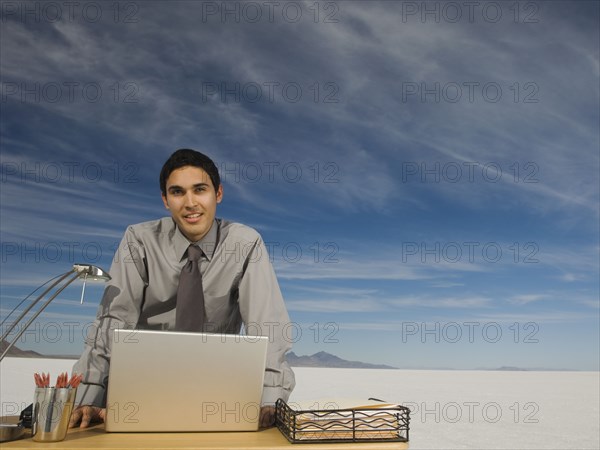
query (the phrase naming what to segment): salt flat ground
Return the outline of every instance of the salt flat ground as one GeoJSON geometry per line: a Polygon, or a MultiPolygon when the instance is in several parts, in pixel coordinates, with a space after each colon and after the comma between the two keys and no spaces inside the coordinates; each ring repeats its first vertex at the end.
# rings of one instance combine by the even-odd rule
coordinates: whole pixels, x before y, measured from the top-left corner
{"type": "Polygon", "coordinates": [[[289,401],[337,397],[367,398],[372,397],[403,404],[411,409],[410,436],[410,449],[600,449],[600,374],[596,372],[535,372],[416,370],[329,369],[323,368],[296,368],[297,386],[289,401]]]}
{"type": "MultiPolygon", "coordinates": [[[[338,399],[364,400],[373,397],[411,407],[410,449],[600,449],[600,374],[596,372],[528,372],[395,370],[305,368],[295,368],[297,385],[289,401],[328,409],[338,399]]],[[[16,414],[31,402],[34,387],[33,372],[50,372],[53,380],[60,371],[71,371],[74,360],[20,358],[6,358],[0,365],[0,398],[2,415],[16,414]]]]}

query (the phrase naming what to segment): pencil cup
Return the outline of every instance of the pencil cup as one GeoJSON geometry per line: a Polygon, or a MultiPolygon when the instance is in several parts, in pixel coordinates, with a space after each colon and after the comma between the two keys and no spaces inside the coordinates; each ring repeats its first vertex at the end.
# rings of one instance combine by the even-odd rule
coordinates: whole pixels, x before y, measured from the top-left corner
{"type": "Polygon", "coordinates": [[[52,387],[42,388],[37,387],[35,391],[33,406],[32,425],[32,437],[35,442],[54,442],[61,441],[65,439],[71,414],[75,400],[76,388],[56,388],[52,387]]]}

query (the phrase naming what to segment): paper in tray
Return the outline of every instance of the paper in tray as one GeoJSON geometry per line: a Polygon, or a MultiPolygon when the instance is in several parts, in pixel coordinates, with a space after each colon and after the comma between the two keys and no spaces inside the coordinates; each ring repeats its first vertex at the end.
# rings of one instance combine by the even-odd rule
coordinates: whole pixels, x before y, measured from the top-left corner
{"type": "Polygon", "coordinates": [[[391,441],[404,442],[408,441],[409,421],[409,408],[394,404],[376,403],[363,404],[359,406],[336,409],[301,409],[300,405],[294,404],[290,405],[280,399],[277,403],[276,425],[291,443],[311,442],[338,442],[391,441]]]}

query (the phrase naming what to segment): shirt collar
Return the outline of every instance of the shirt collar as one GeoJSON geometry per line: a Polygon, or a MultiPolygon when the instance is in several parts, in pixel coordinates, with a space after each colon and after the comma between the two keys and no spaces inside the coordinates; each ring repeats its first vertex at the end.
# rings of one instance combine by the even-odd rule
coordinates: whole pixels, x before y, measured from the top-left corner
{"type": "MultiPolygon", "coordinates": [[[[215,250],[218,243],[219,233],[219,220],[215,219],[208,233],[199,241],[193,243],[201,248],[202,251],[209,261],[212,259],[215,250]]],[[[175,232],[173,238],[173,243],[176,254],[180,261],[183,259],[191,242],[186,238],[173,221],[175,232]]]]}

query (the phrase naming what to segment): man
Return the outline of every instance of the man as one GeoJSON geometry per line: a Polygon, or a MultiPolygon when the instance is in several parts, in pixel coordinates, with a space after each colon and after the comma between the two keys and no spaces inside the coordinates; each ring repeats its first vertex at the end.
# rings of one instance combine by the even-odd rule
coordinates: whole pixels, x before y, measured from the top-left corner
{"type": "Polygon", "coordinates": [[[249,227],[215,218],[217,205],[224,198],[217,167],[210,158],[194,150],[179,149],[163,165],[160,176],[162,200],[172,216],[131,226],[126,231],[110,271],[112,279],[106,287],[95,323],[95,336],[92,342],[88,342],[73,371],[86,374],[78,392],[77,407],[72,413],[70,426],[87,427],[92,421],[104,421],[112,332],[116,328],[130,328],[213,332],[234,334],[240,332],[242,324],[253,325],[246,331],[267,335],[270,330],[280,330],[270,336],[260,419],[260,426],[271,426],[274,421],[274,403],[279,397],[287,400],[295,384],[293,372],[285,361],[285,354],[291,347],[281,331],[289,319],[278,284],[263,241],[258,233],[249,227]],[[200,289],[203,293],[204,307],[199,309],[195,296],[191,306],[182,307],[184,294],[180,283],[195,260],[201,274],[200,289]]]}

